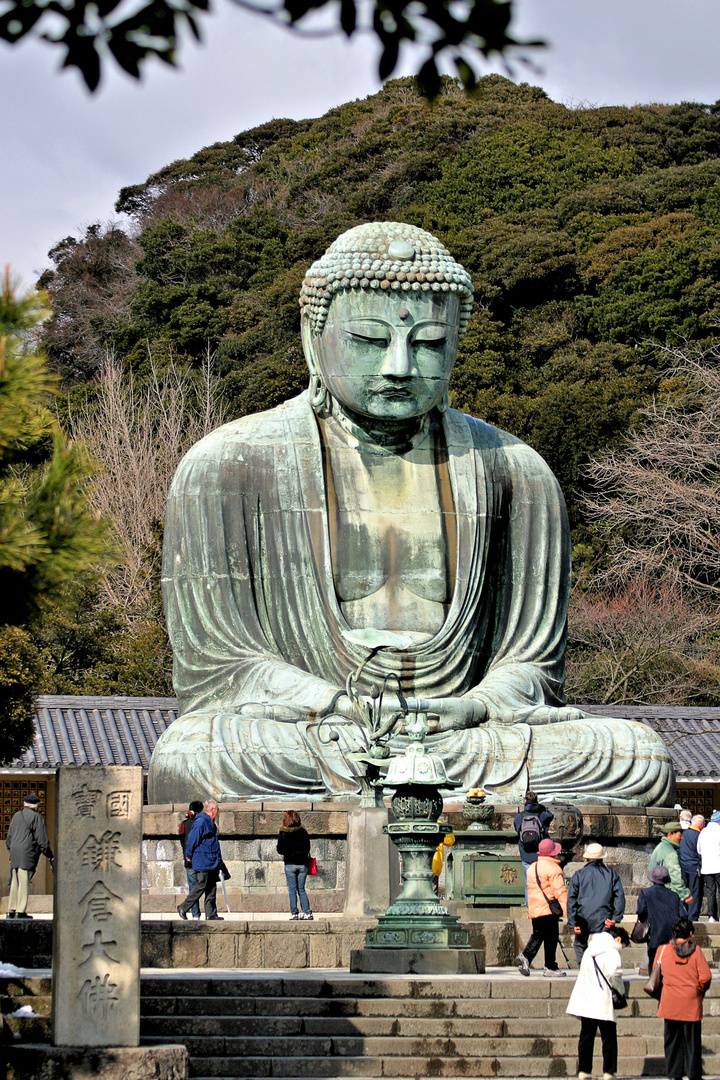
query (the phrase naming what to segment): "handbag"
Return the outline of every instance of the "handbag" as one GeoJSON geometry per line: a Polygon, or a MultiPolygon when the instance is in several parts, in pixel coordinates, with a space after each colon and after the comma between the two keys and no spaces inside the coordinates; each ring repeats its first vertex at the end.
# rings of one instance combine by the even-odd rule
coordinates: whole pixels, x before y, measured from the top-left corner
{"type": "Polygon", "coordinates": [[[644,992],[656,1000],[660,1000],[662,991],[662,978],[661,963],[662,955],[666,946],[663,946],[656,957],[656,961],[647,981],[643,987],[644,992]]]}
{"type": "Polygon", "coordinates": [[[602,979],[608,987],[610,989],[613,1009],[621,1009],[627,1007],[628,1003],[625,993],[620,991],[619,988],[611,983],[600,969],[594,956],[593,961],[598,977],[598,981],[602,979]]]}
{"type": "Polygon", "coordinates": [[[317,875],[318,871],[316,858],[311,856],[308,861],[308,875],[313,876],[317,875]]]}
{"type": "Polygon", "coordinates": [[[649,936],[649,923],[646,921],[641,921],[639,917],[631,932],[630,938],[633,943],[640,944],[645,943],[649,936]]]}
{"type": "Polygon", "coordinates": [[[555,898],[549,899],[540,885],[538,869],[536,861],[535,866],[535,874],[538,887],[550,909],[550,913],[554,916],[560,918],[563,916],[563,911],[562,906],[559,900],[555,898]]]}

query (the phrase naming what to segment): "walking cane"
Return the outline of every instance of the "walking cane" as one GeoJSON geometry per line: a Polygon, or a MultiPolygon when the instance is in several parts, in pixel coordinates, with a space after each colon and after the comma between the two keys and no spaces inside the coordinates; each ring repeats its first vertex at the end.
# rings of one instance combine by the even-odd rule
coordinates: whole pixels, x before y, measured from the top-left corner
{"type": "Polygon", "coordinates": [[[230,906],[229,904],[225,881],[225,875],[221,869],[219,872],[219,878],[224,898],[226,905],[227,913],[231,912],[230,906]]]}

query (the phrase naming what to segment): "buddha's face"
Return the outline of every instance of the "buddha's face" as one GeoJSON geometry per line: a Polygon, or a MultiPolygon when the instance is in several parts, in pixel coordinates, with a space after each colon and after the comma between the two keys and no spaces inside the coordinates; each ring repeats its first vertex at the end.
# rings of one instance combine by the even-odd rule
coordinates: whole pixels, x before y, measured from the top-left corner
{"type": "Polygon", "coordinates": [[[382,420],[403,421],[423,415],[441,402],[446,392],[457,352],[459,305],[457,293],[393,293],[365,290],[342,291],[333,298],[322,334],[315,338],[306,333],[305,342],[331,394],[343,406],[360,415],[382,420]]]}

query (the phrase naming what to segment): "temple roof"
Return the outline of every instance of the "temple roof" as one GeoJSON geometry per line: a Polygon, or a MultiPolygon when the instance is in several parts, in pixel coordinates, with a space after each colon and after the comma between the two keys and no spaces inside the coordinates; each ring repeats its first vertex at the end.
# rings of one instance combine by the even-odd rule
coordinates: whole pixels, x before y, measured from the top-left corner
{"type": "Polygon", "coordinates": [[[177,715],[177,703],[175,698],[126,697],[53,696],[40,696],[36,701],[35,736],[32,746],[6,769],[52,770],[61,765],[140,765],[147,770],[153,749],[158,739],[177,715]]]}
{"type": "Polygon", "coordinates": [[[615,716],[643,722],[654,729],[669,749],[678,783],[715,783],[720,782],[720,709],[707,707],[646,705],[640,706],[613,705],[609,706],[580,706],[590,712],[607,716],[615,716]]]}
{"type": "MultiPolygon", "coordinates": [[[[32,746],[5,770],[53,770],[63,764],[140,765],[147,770],[152,751],[158,739],[177,716],[176,698],[126,697],[46,696],[36,699],[35,736],[32,746]]],[[[678,781],[720,783],[720,709],[688,706],[613,706],[579,706],[589,712],[641,721],[652,727],[669,748],[678,781]]]]}

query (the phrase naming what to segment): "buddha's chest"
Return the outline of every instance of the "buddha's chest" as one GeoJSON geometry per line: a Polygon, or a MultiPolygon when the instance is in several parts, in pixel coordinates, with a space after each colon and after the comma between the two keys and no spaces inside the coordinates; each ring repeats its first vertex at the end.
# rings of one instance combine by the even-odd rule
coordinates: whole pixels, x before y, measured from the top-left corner
{"type": "Polygon", "coordinates": [[[352,626],[381,626],[434,634],[443,623],[454,585],[455,519],[447,464],[438,460],[431,448],[407,457],[364,454],[350,448],[336,446],[326,449],[326,479],[334,584],[345,614],[352,626]]]}

